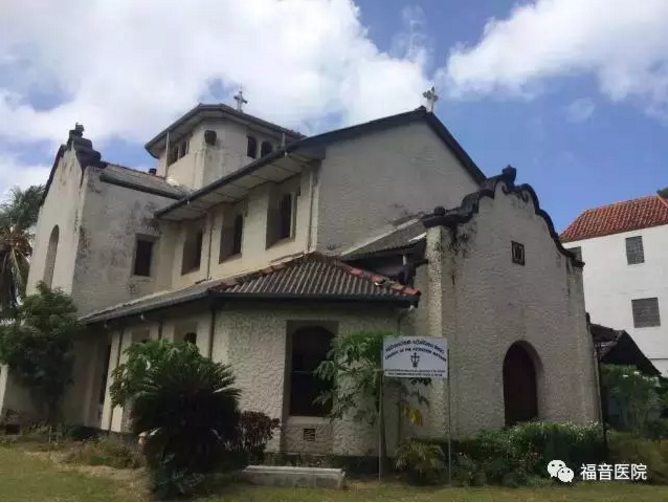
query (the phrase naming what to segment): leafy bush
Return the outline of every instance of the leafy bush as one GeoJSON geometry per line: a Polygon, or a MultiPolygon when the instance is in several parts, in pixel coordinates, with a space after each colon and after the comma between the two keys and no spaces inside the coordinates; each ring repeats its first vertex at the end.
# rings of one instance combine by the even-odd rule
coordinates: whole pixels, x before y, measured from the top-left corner
{"type": "Polygon", "coordinates": [[[602,374],[603,386],[606,391],[609,404],[608,422],[617,430],[634,432],[646,437],[650,432],[651,423],[659,418],[661,412],[663,399],[660,378],[649,376],[643,374],[633,366],[608,364],[602,366],[602,374]]]}
{"type": "Polygon", "coordinates": [[[274,431],[280,426],[280,420],[276,418],[271,418],[262,412],[250,411],[245,411],[241,413],[238,429],[238,450],[247,454],[249,463],[261,463],[263,460],[263,456],[267,443],[273,436],[274,431]]]}
{"type": "Polygon", "coordinates": [[[445,467],[443,451],[440,446],[435,444],[417,440],[410,440],[401,444],[395,452],[395,467],[399,470],[407,473],[409,482],[417,485],[421,485],[438,482],[441,478],[445,467]]]}
{"type": "Polygon", "coordinates": [[[195,488],[203,474],[218,468],[234,469],[243,464],[235,450],[238,443],[240,413],[238,407],[239,390],[233,387],[234,377],[229,367],[202,356],[194,344],[157,340],[133,345],[127,350],[128,360],[113,372],[114,380],[111,390],[113,403],[131,407],[130,414],[132,432],[143,435],[145,455],[152,472],[156,497],[182,498],[195,488]]]}
{"type": "Polygon", "coordinates": [[[78,320],[75,306],[70,296],[58,289],[52,290],[41,281],[37,286],[37,293],[25,297],[16,310],[15,318],[9,323],[0,324],[0,362],[5,363],[20,383],[30,390],[34,398],[35,409],[41,413],[48,423],[55,426],[57,423],[60,403],[71,380],[72,369],[74,361],[73,340],[83,330],[83,326],[78,320]]]}
{"type": "Polygon", "coordinates": [[[75,464],[82,464],[96,466],[102,465],[117,468],[140,468],[143,464],[143,456],[137,447],[129,445],[121,440],[110,438],[105,439],[84,441],[75,443],[66,454],[64,458],[64,462],[75,464]]]}
{"type": "Polygon", "coordinates": [[[643,438],[633,434],[617,432],[612,432],[610,438],[610,455],[612,463],[620,463],[629,464],[634,463],[647,465],[648,480],[652,483],[663,484],[668,484],[668,440],[651,440],[643,438]]]}
{"type": "Polygon", "coordinates": [[[547,477],[546,466],[551,459],[560,459],[576,471],[584,463],[596,463],[603,459],[602,431],[599,424],[583,425],[534,422],[520,424],[505,430],[482,432],[472,439],[454,443],[455,450],[453,476],[459,482],[465,485],[472,485],[484,483],[500,484],[512,487],[534,481],[536,477],[547,477]]]}

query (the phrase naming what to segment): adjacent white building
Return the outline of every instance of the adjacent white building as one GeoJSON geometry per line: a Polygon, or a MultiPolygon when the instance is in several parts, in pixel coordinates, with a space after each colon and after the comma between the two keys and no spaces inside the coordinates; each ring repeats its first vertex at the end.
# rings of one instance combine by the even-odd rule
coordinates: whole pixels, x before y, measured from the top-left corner
{"type": "Polygon", "coordinates": [[[633,200],[616,203],[588,210],[583,213],[562,233],[561,238],[566,247],[578,254],[586,265],[583,270],[586,308],[593,322],[628,331],[642,350],[662,373],[668,373],[668,201],[658,194],[633,200]]]}

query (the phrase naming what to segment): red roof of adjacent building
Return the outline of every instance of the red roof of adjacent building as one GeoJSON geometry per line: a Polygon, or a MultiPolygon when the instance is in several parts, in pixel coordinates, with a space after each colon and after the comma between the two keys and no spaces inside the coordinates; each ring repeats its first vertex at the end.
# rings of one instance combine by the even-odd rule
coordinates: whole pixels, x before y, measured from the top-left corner
{"type": "Polygon", "coordinates": [[[668,224],[668,201],[658,195],[653,195],[616,203],[586,210],[578,218],[567,227],[560,237],[563,242],[575,241],[651,227],[668,224]]]}

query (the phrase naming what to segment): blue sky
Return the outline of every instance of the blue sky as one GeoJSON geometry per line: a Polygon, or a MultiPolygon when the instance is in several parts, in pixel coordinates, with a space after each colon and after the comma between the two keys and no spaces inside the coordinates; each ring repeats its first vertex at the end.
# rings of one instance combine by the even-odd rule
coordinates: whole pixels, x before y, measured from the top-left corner
{"type": "Polygon", "coordinates": [[[653,193],[668,184],[668,36],[663,34],[668,15],[664,0],[645,0],[644,10],[625,0],[620,0],[613,12],[604,1],[546,0],[519,3],[507,0],[425,1],[376,0],[288,1],[281,4],[272,0],[230,1],[224,8],[210,0],[183,11],[178,5],[166,12],[157,1],[138,6],[127,0],[93,0],[82,10],[68,0],[60,10],[46,6],[38,17],[25,7],[12,5],[0,25],[0,190],[16,183],[24,185],[44,180],[56,149],[76,120],[85,123],[88,135],[107,160],[146,169],[155,162],[143,150],[143,143],[197,102],[227,102],[241,84],[250,100],[248,112],[311,133],[416,107],[422,91],[434,83],[440,95],[436,113],[486,174],[493,175],[509,164],[517,168],[520,182],[531,183],[560,231],[585,208],[653,193]],[[80,15],[82,32],[70,35],[57,31],[58,15],[63,22],[80,15]]]}

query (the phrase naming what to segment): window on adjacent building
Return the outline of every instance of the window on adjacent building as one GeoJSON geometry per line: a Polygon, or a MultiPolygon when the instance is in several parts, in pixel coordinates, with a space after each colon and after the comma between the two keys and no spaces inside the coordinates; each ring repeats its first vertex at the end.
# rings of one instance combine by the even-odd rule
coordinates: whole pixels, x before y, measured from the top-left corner
{"type": "Polygon", "coordinates": [[[256,158],[257,154],[257,142],[256,138],[252,136],[248,136],[247,139],[247,156],[252,158],[256,158]]]}
{"type": "Polygon", "coordinates": [[[580,246],[576,247],[568,248],[568,252],[569,251],[574,254],[577,260],[581,262],[582,262],[582,250],[580,246]]]}
{"type": "Polygon", "coordinates": [[[632,308],[634,324],[634,328],[654,327],[661,326],[659,309],[658,298],[647,298],[643,299],[636,299],[632,300],[632,308]]]}
{"type": "Polygon", "coordinates": [[[203,234],[201,227],[188,229],[183,249],[182,262],[182,275],[199,269],[201,261],[203,234]]]}
{"type": "Polygon", "coordinates": [[[154,240],[149,238],[144,238],[138,237],[136,242],[133,274],[137,276],[145,276],[147,277],[151,275],[151,266],[154,243],[154,240]]]}
{"type": "Polygon", "coordinates": [[[230,225],[223,222],[223,227],[221,232],[221,236],[219,260],[221,262],[233,256],[241,254],[242,250],[243,231],[244,219],[243,214],[236,214],[230,225]]]}
{"type": "Polygon", "coordinates": [[[643,263],[645,262],[643,245],[642,236],[635,236],[633,237],[626,238],[626,247],[627,263],[630,265],[643,263]]]}
{"type": "Polygon", "coordinates": [[[331,411],[331,404],[324,405],[314,403],[315,399],[324,391],[328,390],[329,382],[321,380],[314,374],[315,370],[326,357],[331,345],[333,334],[322,326],[311,326],[296,330],[291,337],[290,399],[289,408],[289,414],[295,416],[307,416],[324,417],[331,411]]]}
{"type": "Polygon", "coordinates": [[[263,141],[261,145],[261,157],[263,157],[269,154],[273,151],[273,147],[271,143],[267,141],[263,141]]]}

